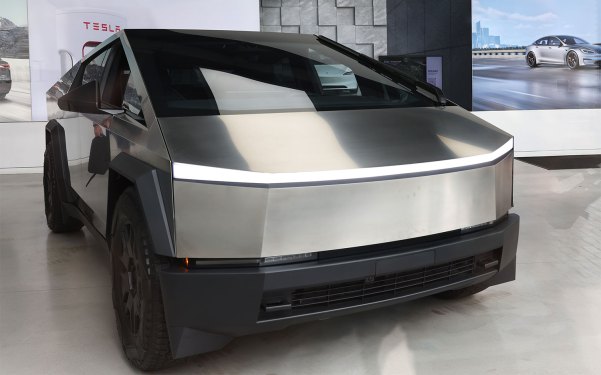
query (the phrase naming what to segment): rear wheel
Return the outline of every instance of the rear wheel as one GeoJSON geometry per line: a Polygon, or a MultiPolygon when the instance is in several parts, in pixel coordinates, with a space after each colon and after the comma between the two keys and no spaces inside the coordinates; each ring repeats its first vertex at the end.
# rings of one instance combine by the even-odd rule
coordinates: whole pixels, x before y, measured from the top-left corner
{"type": "Polygon", "coordinates": [[[567,64],[570,69],[574,70],[579,68],[579,58],[577,53],[573,51],[571,51],[567,54],[566,61],[567,64]]]}
{"type": "Polygon", "coordinates": [[[538,63],[537,64],[536,56],[533,52],[529,52],[527,55],[527,63],[529,67],[533,68],[537,67],[538,63]]]}
{"type": "Polygon", "coordinates": [[[165,319],[160,284],[157,272],[160,260],[154,253],[136,192],[133,188],[127,188],[119,199],[114,210],[111,244],[112,286],[113,303],[116,314],[118,330],[126,357],[136,367],[142,370],[153,370],[161,368],[172,362],[172,359],[165,319]]]}
{"type": "Polygon", "coordinates": [[[55,233],[77,231],[83,226],[82,222],[68,215],[63,208],[58,189],[59,187],[55,169],[53,155],[49,145],[48,145],[44,154],[43,177],[44,200],[45,206],[45,214],[48,227],[55,233]]]}
{"type": "Polygon", "coordinates": [[[467,297],[473,295],[482,291],[488,288],[488,285],[482,284],[472,285],[467,287],[455,290],[450,290],[436,294],[437,297],[444,299],[458,299],[467,297]]]}

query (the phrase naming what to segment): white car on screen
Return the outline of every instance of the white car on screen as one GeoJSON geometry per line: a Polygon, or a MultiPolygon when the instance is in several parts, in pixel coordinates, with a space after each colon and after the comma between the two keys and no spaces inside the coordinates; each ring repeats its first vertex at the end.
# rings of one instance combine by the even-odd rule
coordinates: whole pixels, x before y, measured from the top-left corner
{"type": "Polygon", "coordinates": [[[582,66],[595,65],[601,68],[601,46],[597,45],[591,44],[580,38],[572,36],[562,35],[554,35],[541,38],[526,48],[526,60],[528,65],[532,68],[539,66],[540,63],[551,64],[565,64],[572,70],[577,69],[582,66]]]}

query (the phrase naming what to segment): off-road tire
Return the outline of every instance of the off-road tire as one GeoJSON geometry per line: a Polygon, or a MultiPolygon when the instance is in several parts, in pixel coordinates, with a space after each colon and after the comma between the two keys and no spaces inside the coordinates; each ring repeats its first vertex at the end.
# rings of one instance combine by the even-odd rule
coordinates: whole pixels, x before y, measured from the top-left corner
{"type": "Polygon", "coordinates": [[[54,165],[54,158],[49,144],[44,154],[43,177],[44,200],[45,206],[45,214],[48,227],[54,232],[60,233],[63,232],[70,232],[80,230],[83,225],[81,221],[68,215],[63,208],[59,193],[59,188],[54,165]]]}
{"type": "Polygon", "coordinates": [[[163,368],[173,361],[171,353],[163,306],[158,270],[164,261],[154,253],[137,194],[131,186],[123,192],[116,204],[113,217],[110,246],[111,252],[112,294],[118,329],[124,352],[129,361],[138,369],[148,371],[163,368]]]}
{"type": "Polygon", "coordinates": [[[467,297],[483,291],[489,287],[485,284],[477,284],[473,285],[467,287],[455,290],[450,290],[446,291],[436,294],[436,297],[443,299],[459,299],[467,297]]]}

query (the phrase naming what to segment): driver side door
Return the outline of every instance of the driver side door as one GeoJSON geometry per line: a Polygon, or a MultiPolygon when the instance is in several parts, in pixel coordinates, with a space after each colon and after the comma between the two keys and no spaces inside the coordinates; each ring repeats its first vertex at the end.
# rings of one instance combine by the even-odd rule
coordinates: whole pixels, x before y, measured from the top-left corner
{"type": "Polygon", "coordinates": [[[558,63],[563,63],[565,58],[566,51],[559,39],[555,37],[550,37],[549,40],[548,53],[547,57],[549,62],[558,63]]]}
{"type": "Polygon", "coordinates": [[[108,210],[109,168],[111,160],[120,152],[130,153],[136,134],[146,131],[145,122],[141,113],[141,100],[134,86],[127,59],[119,40],[110,46],[107,59],[99,86],[99,105],[107,114],[81,114],[88,120],[81,130],[81,137],[82,153],[86,153],[87,163],[82,164],[80,182],[78,194],[89,207],[93,213],[93,223],[97,230],[104,235],[111,229],[106,227],[108,210]]]}

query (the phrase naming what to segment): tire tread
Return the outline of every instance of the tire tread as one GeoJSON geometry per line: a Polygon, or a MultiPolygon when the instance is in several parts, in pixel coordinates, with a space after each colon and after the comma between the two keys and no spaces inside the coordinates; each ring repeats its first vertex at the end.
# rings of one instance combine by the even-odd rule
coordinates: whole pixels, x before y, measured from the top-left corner
{"type": "MultiPolygon", "coordinates": [[[[152,371],[166,367],[174,362],[171,353],[170,344],[165,317],[158,271],[162,265],[166,263],[166,259],[154,254],[147,230],[143,223],[136,227],[142,230],[143,246],[148,252],[150,267],[150,313],[144,313],[143,333],[143,341],[147,345],[141,358],[129,356],[122,332],[123,328],[119,319],[119,314],[116,310],[118,328],[126,356],[131,363],[137,368],[144,371],[152,371]]],[[[138,197],[133,187],[129,187],[122,194],[115,207],[113,220],[114,226],[111,233],[116,233],[119,212],[124,212],[129,215],[132,222],[145,223],[140,215],[141,209],[138,197]]]]}

